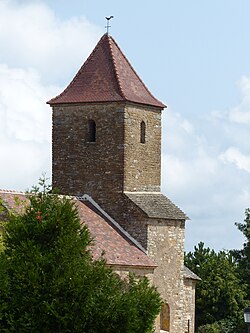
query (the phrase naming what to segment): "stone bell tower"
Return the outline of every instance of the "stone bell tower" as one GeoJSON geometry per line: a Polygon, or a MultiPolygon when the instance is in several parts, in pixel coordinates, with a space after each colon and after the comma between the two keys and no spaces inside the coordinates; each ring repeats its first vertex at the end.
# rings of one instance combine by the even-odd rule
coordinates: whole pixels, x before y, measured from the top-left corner
{"type": "Polygon", "coordinates": [[[154,275],[154,281],[164,301],[164,308],[156,326],[156,332],[192,333],[194,325],[194,303],[185,300],[194,299],[193,283],[188,287],[191,291],[186,292],[185,281],[190,281],[189,277],[184,276],[183,269],[185,221],[187,217],[182,211],[160,192],[161,148],[161,112],[165,106],[150,93],[112,37],[105,33],[67,88],[59,95],[48,102],[53,108],[53,164],[53,184],[61,193],[81,196],[87,194],[91,197],[134,238],[142,245],[147,253],[157,265],[154,275]]]}
{"type": "Polygon", "coordinates": [[[87,60],[67,88],[58,96],[48,102],[53,108],[53,185],[63,193],[75,195],[88,194],[101,203],[112,193],[120,193],[126,191],[160,191],[161,122],[161,110],[165,107],[162,103],[153,97],[136,73],[112,37],[106,34],[101,39],[87,60]]]}

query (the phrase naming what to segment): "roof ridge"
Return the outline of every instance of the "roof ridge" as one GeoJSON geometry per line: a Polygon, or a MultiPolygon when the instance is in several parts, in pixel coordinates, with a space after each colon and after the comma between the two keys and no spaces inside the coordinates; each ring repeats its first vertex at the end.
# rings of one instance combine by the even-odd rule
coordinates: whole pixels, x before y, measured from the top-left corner
{"type": "Polygon", "coordinates": [[[81,196],[76,196],[77,200],[81,201],[88,201],[102,214],[111,222],[113,226],[114,226],[126,237],[139,249],[145,254],[147,255],[147,252],[141,244],[133,237],[118,223],[105,211],[101,208],[97,202],[89,195],[87,194],[85,194],[81,196]]]}
{"type": "Polygon", "coordinates": [[[111,38],[113,37],[108,35],[108,41],[112,58],[112,64],[114,65],[115,75],[118,83],[118,87],[120,91],[121,95],[125,100],[126,98],[126,97],[123,90],[121,82],[117,68],[117,65],[115,60],[114,53],[112,48],[111,41],[113,41],[119,49],[123,56],[125,56],[124,55],[113,38],[111,38]]]}
{"type": "Polygon", "coordinates": [[[123,191],[126,195],[126,193],[131,194],[129,193],[134,194],[164,194],[160,191],[123,191]]]}
{"type": "MultiPolygon", "coordinates": [[[[132,70],[143,86],[152,98],[156,100],[160,103],[162,104],[162,102],[160,101],[155,97],[153,95],[147,87],[136,71],[133,66],[129,61],[128,59],[123,52],[112,36],[109,36],[109,37],[113,42],[116,46],[132,70]]],[[[127,99],[124,95],[122,87],[121,86],[121,91],[123,95],[124,98],[127,99]]],[[[120,86],[120,80],[118,74],[117,77],[120,86]]],[[[113,57],[114,63],[115,63],[114,57],[113,57]]],[[[113,51],[112,50],[112,55],[113,55],[113,51]]]]}
{"type": "Polygon", "coordinates": [[[5,193],[20,194],[26,194],[26,192],[22,191],[11,190],[5,189],[0,189],[0,193],[5,193]]]}

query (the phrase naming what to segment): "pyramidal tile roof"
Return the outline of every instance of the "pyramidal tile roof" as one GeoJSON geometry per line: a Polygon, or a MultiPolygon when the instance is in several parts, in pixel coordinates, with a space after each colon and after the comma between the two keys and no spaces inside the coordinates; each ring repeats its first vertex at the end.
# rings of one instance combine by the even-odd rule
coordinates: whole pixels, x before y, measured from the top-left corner
{"type": "Polygon", "coordinates": [[[126,101],[153,106],[161,108],[165,108],[165,105],[155,98],[150,92],[135,71],[113,38],[109,34],[104,34],[86,61],[82,66],[70,84],[61,94],[47,102],[50,105],[74,103],[105,102],[126,101]]]}

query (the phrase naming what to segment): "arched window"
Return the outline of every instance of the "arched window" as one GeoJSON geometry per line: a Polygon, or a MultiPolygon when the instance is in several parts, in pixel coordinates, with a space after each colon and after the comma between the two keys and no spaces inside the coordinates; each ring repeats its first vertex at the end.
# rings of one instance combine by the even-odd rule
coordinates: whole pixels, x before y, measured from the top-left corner
{"type": "Polygon", "coordinates": [[[96,140],[96,124],[94,120],[88,120],[88,132],[87,141],[90,142],[95,142],[96,140]]]}
{"type": "Polygon", "coordinates": [[[168,304],[164,303],[162,306],[160,316],[160,329],[163,331],[170,332],[170,309],[168,304]]]}
{"type": "Polygon", "coordinates": [[[140,141],[141,143],[145,143],[146,129],[146,125],[144,121],[142,121],[140,125],[140,141]]]}

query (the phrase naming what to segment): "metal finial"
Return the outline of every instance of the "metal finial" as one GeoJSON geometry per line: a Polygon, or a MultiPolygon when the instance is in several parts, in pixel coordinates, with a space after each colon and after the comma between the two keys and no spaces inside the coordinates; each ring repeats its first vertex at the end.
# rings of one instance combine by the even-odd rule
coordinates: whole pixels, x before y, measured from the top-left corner
{"type": "Polygon", "coordinates": [[[107,30],[107,34],[109,34],[109,29],[111,26],[109,24],[110,19],[114,18],[114,16],[109,16],[111,17],[105,17],[107,21],[107,25],[105,27],[107,30]]]}

